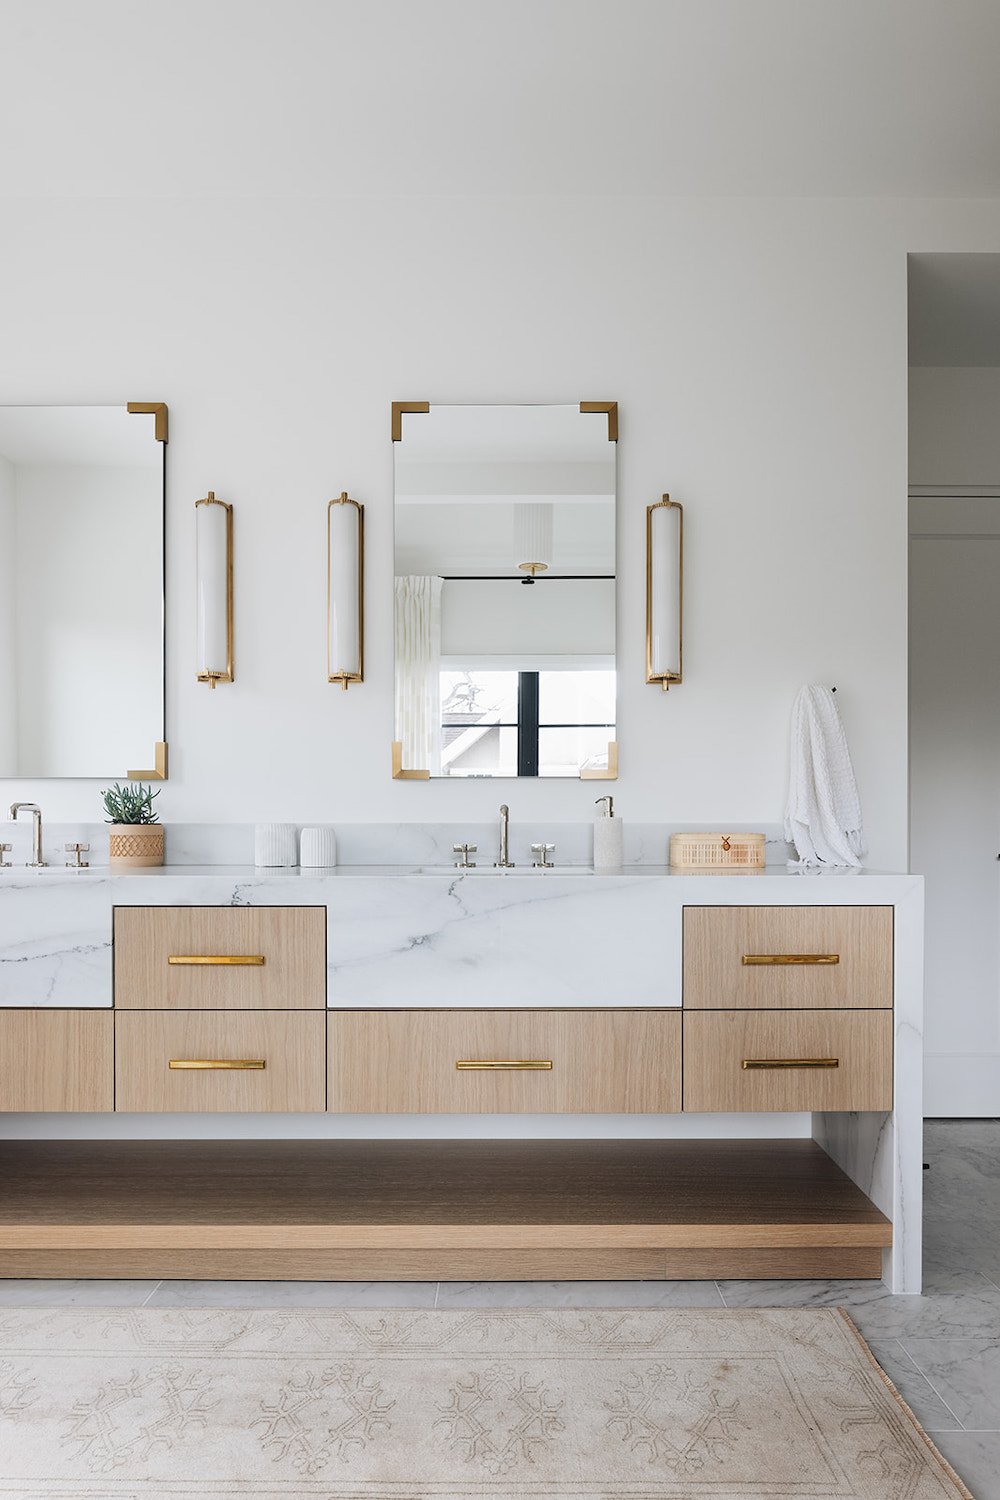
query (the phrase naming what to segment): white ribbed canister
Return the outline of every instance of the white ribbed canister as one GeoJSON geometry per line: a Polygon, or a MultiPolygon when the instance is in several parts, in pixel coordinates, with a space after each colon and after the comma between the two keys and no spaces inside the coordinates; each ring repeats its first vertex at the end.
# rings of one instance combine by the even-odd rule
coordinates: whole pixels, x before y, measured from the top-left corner
{"type": "Polygon", "coordinates": [[[326,868],[335,867],[337,862],[335,830],[331,827],[325,826],[303,827],[300,837],[300,865],[304,868],[326,868]]]}
{"type": "Polygon", "coordinates": [[[279,824],[256,824],[255,829],[255,866],[260,867],[293,867],[298,863],[297,846],[297,825],[279,824]]]}

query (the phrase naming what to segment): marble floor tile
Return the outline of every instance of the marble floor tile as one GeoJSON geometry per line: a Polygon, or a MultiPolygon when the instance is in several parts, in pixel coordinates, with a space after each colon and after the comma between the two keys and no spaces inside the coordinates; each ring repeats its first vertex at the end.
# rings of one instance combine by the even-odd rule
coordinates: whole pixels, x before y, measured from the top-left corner
{"type": "Polygon", "coordinates": [[[967,1429],[1000,1431],[1000,1340],[937,1338],[906,1338],[900,1341],[907,1354],[967,1429]]]}
{"type": "Polygon", "coordinates": [[[155,1280],[105,1280],[83,1279],[77,1280],[31,1279],[24,1280],[0,1279],[0,1306],[13,1307],[97,1307],[110,1306],[134,1307],[144,1305],[160,1284],[155,1280]]]}
{"type": "Polygon", "coordinates": [[[901,1344],[895,1340],[873,1340],[868,1345],[877,1361],[921,1424],[929,1432],[948,1430],[961,1430],[962,1424],[924,1375],[917,1369],[901,1344]]]}
{"type": "Polygon", "coordinates": [[[933,1441],[964,1482],[976,1500],[1000,1500],[1000,1433],[956,1432],[941,1431],[934,1434],[933,1441]]]}
{"type": "Polygon", "coordinates": [[[720,1289],[727,1306],[750,1307],[843,1306],[850,1314],[865,1337],[887,1339],[969,1337],[1000,1338],[1000,1289],[983,1279],[975,1286],[952,1292],[934,1292],[918,1296],[892,1296],[882,1283],[865,1281],[768,1281],[720,1282],[720,1289]]]}
{"type": "Polygon", "coordinates": [[[437,1306],[444,1308],[475,1307],[617,1307],[640,1308],[675,1307],[722,1307],[722,1299],[714,1282],[680,1281],[566,1281],[558,1282],[441,1282],[437,1306]]]}
{"type": "Polygon", "coordinates": [[[380,1308],[409,1307],[434,1308],[438,1286],[435,1282],[376,1283],[284,1281],[182,1281],[168,1280],[162,1282],[147,1304],[152,1307],[240,1308],[331,1307],[380,1308]]]}

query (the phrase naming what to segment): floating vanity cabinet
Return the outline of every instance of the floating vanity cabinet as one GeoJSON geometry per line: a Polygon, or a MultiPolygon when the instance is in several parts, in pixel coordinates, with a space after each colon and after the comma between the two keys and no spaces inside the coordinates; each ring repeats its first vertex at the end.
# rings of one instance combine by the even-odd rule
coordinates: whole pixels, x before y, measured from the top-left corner
{"type": "Polygon", "coordinates": [[[764,907],[686,907],[684,913],[684,975],[683,1002],[686,1010],[740,1008],[891,1008],[893,1000],[893,930],[892,907],[812,906],[773,906],[764,907]]]}
{"type": "Polygon", "coordinates": [[[335,1011],[329,1015],[329,1109],[347,1113],[381,1112],[394,1113],[673,1113],[681,1108],[681,1017],[678,1010],[618,1010],[514,1011],[335,1011]]]}
{"type": "Polygon", "coordinates": [[[115,1006],[119,1009],[323,1009],[326,1004],[326,912],[318,907],[117,907],[114,914],[115,1006]]]}
{"type": "Polygon", "coordinates": [[[326,911],[319,907],[117,907],[114,914],[115,1052],[115,1108],[120,1112],[322,1112],[326,1106],[326,911]]]}
{"type": "Polygon", "coordinates": [[[318,1112],[325,1108],[325,1044],[323,1015],[307,1012],[247,1011],[237,1014],[206,1011],[120,1012],[116,1018],[115,1053],[116,1107],[119,1112],[185,1112],[254,1111],[318,1112]]]}
{"type": "Polygon", "coordinates": [[[110,1011],[0,1009],[0,1112],[102,1112],[114,1109],[113,1078],[113,1019],[110,1011]]]}

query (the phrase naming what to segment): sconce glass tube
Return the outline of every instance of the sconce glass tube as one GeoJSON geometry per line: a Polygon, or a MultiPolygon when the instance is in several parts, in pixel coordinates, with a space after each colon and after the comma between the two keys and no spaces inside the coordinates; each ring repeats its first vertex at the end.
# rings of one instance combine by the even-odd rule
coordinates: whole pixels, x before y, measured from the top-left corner
{"type": "Polygon", "coordinates": [[[518,569],[528,574],[533,582],[537,573],[546,571],[551,564],[553,545],[553,504],[547,503],[517,503],[514,508],[514,538],[515,562],[518,569]]]}
{"type": "Polygon", "coordinates": [[[328,681],[340,683],[345,691],[350,684],[363,682],[363,563],[364,507],[344,493],[328,502],[328,681]]]}
{"type": "Polygon", "coordinates": [[[647,655],[646,678],[648,683],[659,682],[663,689],[682,681],[683,528],[683,507],[664,495],[661,501],[647,507],[647,655]]]}
{"type": "Polygon", "coordinates": [[[218,500],[210,490],[207,497],[196,502],[197,675],[199,682],[208,682],[213,689],[220,682],[234,681],[233,656],[233,506],[218,500]]]}

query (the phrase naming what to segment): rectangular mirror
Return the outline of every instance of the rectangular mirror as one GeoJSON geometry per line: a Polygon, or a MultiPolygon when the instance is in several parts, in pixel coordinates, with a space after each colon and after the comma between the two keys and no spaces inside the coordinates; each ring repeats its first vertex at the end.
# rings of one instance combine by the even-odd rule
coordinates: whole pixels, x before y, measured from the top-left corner
{"type": "Polygon", "coordinates": [[[612,403],[539,406],[410,405],[395,408],[395,737],[404,774],[437,777],[606,777],[614,775],[616,728],[615,617],[616,409],[612,403]]]}
{"type": "Polygon", "coordinates": [[[11,778],[123,778],[131,767],[150,766],[157,744],[164,741],[164,463],[166,408],[148,406],[131,414],[125,406],[0,406],[0,776],[11,778]]]}

